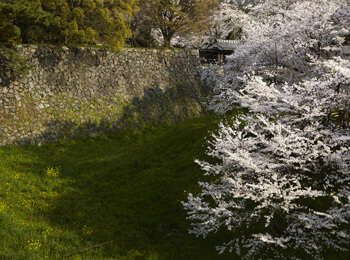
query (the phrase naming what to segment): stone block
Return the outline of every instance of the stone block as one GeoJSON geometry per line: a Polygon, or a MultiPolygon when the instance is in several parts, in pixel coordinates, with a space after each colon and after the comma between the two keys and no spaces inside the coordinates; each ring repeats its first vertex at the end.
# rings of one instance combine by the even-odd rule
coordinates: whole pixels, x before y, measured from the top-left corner
{"type": "Polygon", "coordinates": [[[199,51],[197,50],[191,50],[191,54],[192,56],[196,56],[199,57],[199,51]]]}

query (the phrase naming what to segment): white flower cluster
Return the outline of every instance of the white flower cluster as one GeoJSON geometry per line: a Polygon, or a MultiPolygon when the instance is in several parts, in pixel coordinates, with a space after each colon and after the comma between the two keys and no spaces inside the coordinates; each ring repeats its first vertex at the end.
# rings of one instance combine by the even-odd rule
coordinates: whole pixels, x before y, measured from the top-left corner
{"type": "Polygon", "coordinates": [[[195,196],[190,193],[184,205],[192,222],[191,233],[205,237],[210,233],[226,230],[232,233],[232,239],[216,248],[221,252],[234,251],[244,259],[300,259],[308,256],[317,259],[324,259],[327,253],[350,250],[350,132],[349,127],[350,97],[349,93],[350,79],[350,63],[348,57],[341,57],[341,41],[350,24],[350,6],[347,0],[296,0],[290,1],[270,0],[255,8],[246,24],[247,34],[245,41],[230,58],[224,69],[224,75],[214,80],[216,84],[216,95],[211,104],[211,109],[223,113],[239,105],[250,112],[233,119],[231,123],[221,123],[219,132],[213,135],[208,154],[221,162],[216,164],[201,161],[197,161],[207,175],[216,175],[215,181],[199,182],[203,192],[195,196]]]}

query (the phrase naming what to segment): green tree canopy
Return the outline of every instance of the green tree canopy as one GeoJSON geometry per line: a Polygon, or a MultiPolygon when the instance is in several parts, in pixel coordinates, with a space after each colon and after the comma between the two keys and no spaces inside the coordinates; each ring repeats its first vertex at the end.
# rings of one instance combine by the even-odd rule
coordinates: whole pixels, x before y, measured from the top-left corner
{"type": "Polygon", "coordinates": [[[126,24],[127,20],[132,16],[136,6],[136,0],[15,0],[0,0],[0,41],[4,43],[36,43],[59,44],[86,44],[101,43],[109,45],[116,49],[123,45],[125,38],[129,36],[129,30],[126,24]]]}
{"type": "Polygon", "coordinates": [[[30,0],[19,0],[15,1],[5,0],[0,0],[0,41],[4,43],[11,44],[22,42],[32,42],[30,41],[39,42],[37,38],[44,35],[43,31],[45,31],[49,25],[52,17],[49,13],[45,12],[41,7],[40,1],[30,0]]]}

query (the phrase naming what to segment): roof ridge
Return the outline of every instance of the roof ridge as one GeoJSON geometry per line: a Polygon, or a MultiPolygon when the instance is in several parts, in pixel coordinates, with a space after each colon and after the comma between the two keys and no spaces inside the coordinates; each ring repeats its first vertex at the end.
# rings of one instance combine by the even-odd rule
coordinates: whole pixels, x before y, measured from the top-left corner
{"type": "Polygon", "coordinates": [[[217,42],[226,43],[235,43],[240,41],[238,40],[229,40],[217,39],[217,42]]]}

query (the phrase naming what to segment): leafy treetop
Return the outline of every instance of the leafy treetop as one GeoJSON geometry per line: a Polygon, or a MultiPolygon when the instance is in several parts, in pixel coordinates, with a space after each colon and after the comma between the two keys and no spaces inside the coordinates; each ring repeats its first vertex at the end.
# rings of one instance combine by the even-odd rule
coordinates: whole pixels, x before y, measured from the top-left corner
{"type": "Polygon", "coordinates": [[[16,1],[6,0],[1,0],[0,5],[0,41],[8,44],[23,43],[67,44],[88,44],[101,43],[109,45],[118,50],[123,44],[125,38],[129,36],[129,31],[126,23],[134,11],[136,6],[135,0],[62,0],[20,0],[16,1]]]}

